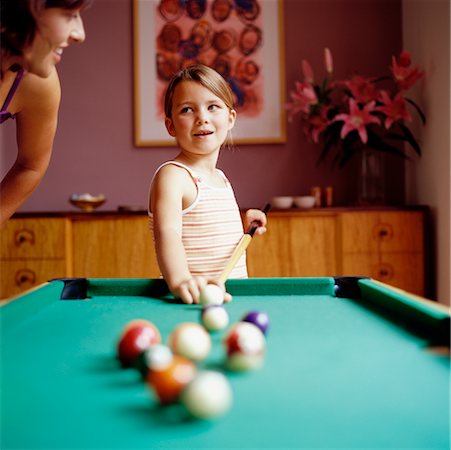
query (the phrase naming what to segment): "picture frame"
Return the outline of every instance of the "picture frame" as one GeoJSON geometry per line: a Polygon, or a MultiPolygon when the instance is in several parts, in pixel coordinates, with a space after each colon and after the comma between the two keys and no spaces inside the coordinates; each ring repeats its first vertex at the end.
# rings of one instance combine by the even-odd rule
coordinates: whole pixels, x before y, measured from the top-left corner
{"type": "Polygon", "coordinates": [[[175,70],[191,63],[200,62],[213,67],[226,78],[234,94],[237,113],[237,120],[232,132],[233,144],[271,144],[286,142],[285,81],[283,19],[283,0],[251,0],[239,3],[232,0],[190,0],[183,2],[171,0],[133,0],[134,90],[134,139],[136,147],[153,147],[176,146],[176,142],[165,129],[163,109],[165,88],[170,77],[175,70]],[[224,5],[232,8],[224,20],[224,13],[224,5]],[[247,10],[239,10],[237,5],[246,5],[247,10]],[[206,7],[202,15],[195,8],[206,7]]]}

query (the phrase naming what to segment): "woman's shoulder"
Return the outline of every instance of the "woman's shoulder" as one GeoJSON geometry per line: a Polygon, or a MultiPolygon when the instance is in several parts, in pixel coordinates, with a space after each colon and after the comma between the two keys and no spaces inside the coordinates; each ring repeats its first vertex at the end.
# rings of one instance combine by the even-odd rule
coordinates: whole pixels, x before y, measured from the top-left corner
{"type": "Polygon", "coordinates": [[[61,88],[58,74],[55,67],[47,78],[43,78],[33,74],[25,72],[20,84],[17,90],[15,98],[17,109],[18,111],[22,111],[28,108],[43,108],[54,107],[58,108],[61,95],[61,88]]]}
{"type": "Polygon", "coordinates": [[[41,93],[55,92],[55,89],[59,91],[61,89],[59,77],[55,66],[49,76],[45,78],[39,77],[33,73],[25,72],[22,80],[20,84],[21,90],[28,93],[34,93],[38,95],[41,93]]]}

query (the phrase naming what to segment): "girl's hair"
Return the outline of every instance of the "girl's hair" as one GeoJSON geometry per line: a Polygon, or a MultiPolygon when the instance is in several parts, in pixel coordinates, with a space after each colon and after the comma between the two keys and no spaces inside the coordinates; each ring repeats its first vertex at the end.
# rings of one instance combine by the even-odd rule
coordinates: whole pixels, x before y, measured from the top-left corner
{"type": "Polygon", "coordinates": [[[229,109],[234,109],[234,104],[232,92],[228,84],[220,74],[210,67],[200,64],[193,64],[181,70],[175,74],[169,83],[165,95],[164,108],[166,117],[171,118],[172,112],[172,107],[174,92],[177,85],[183,81],[192,81],[197,82],[209,90],[223,101],[229,109]]]}
{"type": "Polygon", "coordinates": [[[31,44],[36,34],[38,27],[37,20],[44,9],[51,8],[77,9],[86,7],[92,0],[1,0],[0,20],[1,20],[0,30],[1,56],[9,55],[22,56],[24,48],[31,44]]]}

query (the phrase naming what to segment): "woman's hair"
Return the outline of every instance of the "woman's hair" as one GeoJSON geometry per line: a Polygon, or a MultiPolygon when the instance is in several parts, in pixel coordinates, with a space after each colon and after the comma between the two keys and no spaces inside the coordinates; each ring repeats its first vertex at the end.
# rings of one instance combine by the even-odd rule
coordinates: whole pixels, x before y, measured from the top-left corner
{"type": "Polygon", "coordinates": [[[32,43],[38,28],[37,20],[44,9],[51,8],[77,9],[86,7],[92,0],[1,0],[0,21],[1,19],[0,30],[1,56],[9,55],[22,56],[24,48],[32,43]]]}
{"type": "Polygon", "coordinates": [[[209,90],[223,101],[229,109],[234,109],[234,104],[232,92],[228,84],[220,74],[210,67],[200,64],[194,64],[196,65],[191,65],[181,70],[175,74],[169,83],[165,95],[164,108],[166,117],[171,118],[172,112],[172,107],[174,92],[177,85],[183,81],[193,81],[201,84],[201,85],[209,90]]]}

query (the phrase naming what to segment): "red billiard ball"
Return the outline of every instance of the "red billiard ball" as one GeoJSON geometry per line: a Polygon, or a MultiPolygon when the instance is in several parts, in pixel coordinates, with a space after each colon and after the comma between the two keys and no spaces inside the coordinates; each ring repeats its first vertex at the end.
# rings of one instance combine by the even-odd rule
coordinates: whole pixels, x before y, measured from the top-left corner
{"type": "Polygon", "coordinates": [[[245,371],[254,370],[260,367],[263,363],[266,344],[264,335],[256,325],[246,322],[238,322],[230,329],[225,338],[224,343],[227,355],[227,366],[230,370],[237,371],[245,371]]]}
{"type": "Polygon", "coordinates": [[[128,322],[127,322],[122,331],[121,336],[124,336],[127,332],[133,328],[143,326],[155,326],[149,320],[143,319],[134,319],[128,322]]]}
{"type": "Polygon", "coordinates": [[[181,393],[187,384],[193,380],[197,372],[195,364],[190,360],[182,356],[175,355],[164,365],[160,365],[149,371],[146,380],[149,386],[155,393],[158,399],[161,404],[169,404],[177,402],[181,393]]]}
{"type": "Polygon", "coordinates": [[[255,325],[261,330],[264,335],[266,335],[268,330],[270,321],[268,316],[265,312],[261,311],[250,311],[241,319],[242,321],[251,323],[255,325]]]}
{"type": "Polygon", "coordinates": [[[156,326],[149,322],[150,323],[137,325],[130,327],[126,327],[125,332],[120,339],[117,348],[117,355],[123,367],[132,367],[136,359],[146,349],[153,345],[161,343],[161,336],[156,326]]]}

